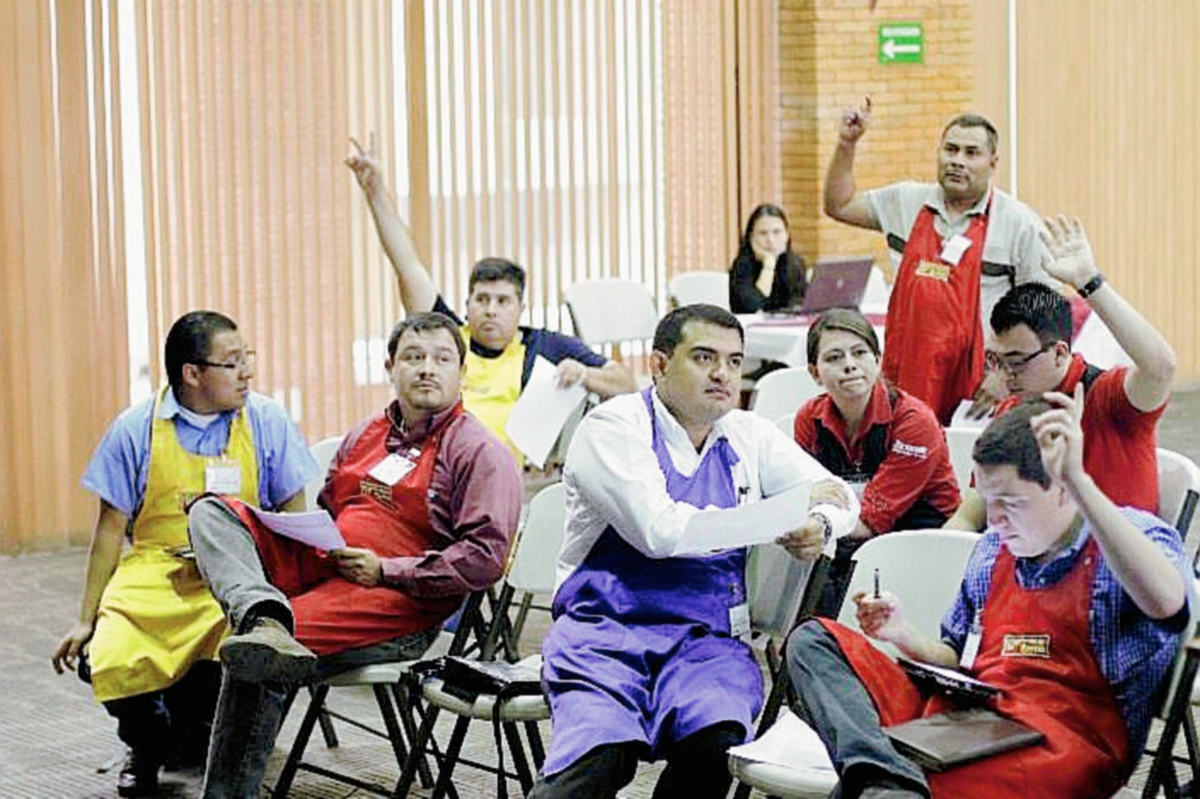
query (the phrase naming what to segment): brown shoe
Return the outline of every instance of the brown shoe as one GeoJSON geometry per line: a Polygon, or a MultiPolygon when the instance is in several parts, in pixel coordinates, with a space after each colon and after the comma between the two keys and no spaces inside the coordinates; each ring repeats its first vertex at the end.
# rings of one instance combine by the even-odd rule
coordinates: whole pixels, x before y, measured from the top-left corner
{"type": "Polygon", "coordinates": [[[317,656],[297,641],[278,620],[267,617],[259,617],[248,632],[228,637],[219,647],[219,656],[222,663],[231,676],[242,681],[254,683],[270,682],[301,683],[313,677],[316,670],[317,656]]]}

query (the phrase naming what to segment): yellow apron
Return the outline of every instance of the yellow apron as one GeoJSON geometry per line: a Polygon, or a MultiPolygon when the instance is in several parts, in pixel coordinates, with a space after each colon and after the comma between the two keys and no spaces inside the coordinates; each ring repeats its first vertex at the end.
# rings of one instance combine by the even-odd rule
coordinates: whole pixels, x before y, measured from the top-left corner
{"type": "Polygon", "coordinates": [[[152,414],[148,478],[143,503],[132,527],[132,547],[124,553],[101,598],[94,635],[89,646],[94,699],[101,702],[163,689],[180,679],[197,660],[216,658],[217,647],[227,631],[225,615],[192,562],[171,554],[170,549],[189,545],[185,504],[206,489],[206,466],[236,462],[240,469],[240,500],[259,505],[256,451],[245,407],[233,419],[224,456],[209,457],[188,453],[179,442],[173,419],[158,419],[158,409],[167,389],[158,394],[152,414]]]}
{"type": "MultiPolygon", "coordinates": [[[[519,335],[509,343],[497,358],[484,358],[467,349],[466,361],[467,369],[462,391],[464,408],[479,420],[511,450],[519,468],[524,464],[524,454],[512,445],[504,429],[513,407],[521,392],[521,378],[525,355],[525,347],[519,335]]],[[[464,337],[470,340],[470,328],[465,325],[462,329],[464,337]]]]}

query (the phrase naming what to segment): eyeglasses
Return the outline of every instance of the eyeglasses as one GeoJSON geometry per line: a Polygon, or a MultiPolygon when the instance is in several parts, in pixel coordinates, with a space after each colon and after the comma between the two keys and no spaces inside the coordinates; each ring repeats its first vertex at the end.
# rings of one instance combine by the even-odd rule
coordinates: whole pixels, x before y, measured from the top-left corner
{"type": "Polygon", "coordinates": [[[991,370],[1003,370],[1012,375],[1016,375],[1022,371],[1037,357],[1055,346],[1055,341],[1043,346],[1034,352],[1024,356],[1019,356],[1006,359],[993,352],[986,353],[985,358],[986,367],[991,370]]]}
{"type": "Polygon", "coordinates": [[[196,360],[195,364],[209,367],[240,371],[245,368],[253,368],[256,361],[256,350],[247,350],[244,352],[234,357],[228,362],[215,362],[204,360],[196,360]]]}

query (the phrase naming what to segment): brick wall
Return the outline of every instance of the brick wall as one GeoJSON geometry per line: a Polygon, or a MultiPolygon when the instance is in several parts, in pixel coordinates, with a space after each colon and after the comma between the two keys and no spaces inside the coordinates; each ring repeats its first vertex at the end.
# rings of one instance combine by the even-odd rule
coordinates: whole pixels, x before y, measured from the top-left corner
{"type": "Polygon", "coordinates": [[[868,10],[868,0],[779,0],[780,131],[784,205],[790,214],[794,247],[808,260],[840,254],[875,253],[880,267],[890,270],[881,236],[846,226],[825,217],[820,209],[824,174],[837,139],[837,120],[843,108],[860,103],[865,94],[873,99],[873,123],[859,144],[855,173],[860,190],[901,179],[934,180],[937,141],[944,122],[956,113],[971,109],[993,116],[998,109],[972,109],[974,61],[972,55],[973,0],[927,0],[923,2],[880,2],[874,13],[868,10]],[[877,53],[878,27],[885,22],[922,21],[925,49],[923,64],[879,64],[877,53]]]}

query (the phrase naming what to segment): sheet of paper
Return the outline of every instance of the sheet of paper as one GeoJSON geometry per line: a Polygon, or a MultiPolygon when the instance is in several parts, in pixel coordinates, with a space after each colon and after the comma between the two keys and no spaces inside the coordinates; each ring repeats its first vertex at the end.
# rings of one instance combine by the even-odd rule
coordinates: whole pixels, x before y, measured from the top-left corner
{"type": "Polygon", "coordinates": [[[972,419],[968,417],[967,413],[972,405],[972,400],[968,399],[963,399],[953,414],[950,426],[955,428],[976,429],[982,430],[991,422],[993,417],[990,413],[979,419],[972,419]]]}
{"type": "Polygon", "coordinates": [[[513,408],[504,429],[509,438],[526,456],[532,464],[539,468],[543,466],[567,420],[588,392],[580,383],[565,389],[559,386],[556,367],[543,357],[539,356],[535,359],[530,378],[513,408]]]}
{"type": "Polygon", "coordinates": [[[287,537],[321,550],[330,551],[345,548],[346,543],[330,514],[322,509],[300,513],[275,513],[251,508],[258,519],[267,527],[277,534],[287,537]]]}
{"type": "Polygon", "coordinates": [[[809,483],[805,482],[782,493],[760,501],[745,504],[733,509],[701,511],[688,521],[681,539],[672,555],[697,555],[719,550],[772,542],[784,534],[794,531],[804,524],[808,513],[809,483]]]}
{"type": "Polygon", "coordinates": [[[770,729],[760,738],[752,742],[731,748],[728,754],[748,762],[764,763],[798,769],[813,769],[834,774],[835,770],[824,746],[816,732],[792,712],[785,710],[770,729]]]}

